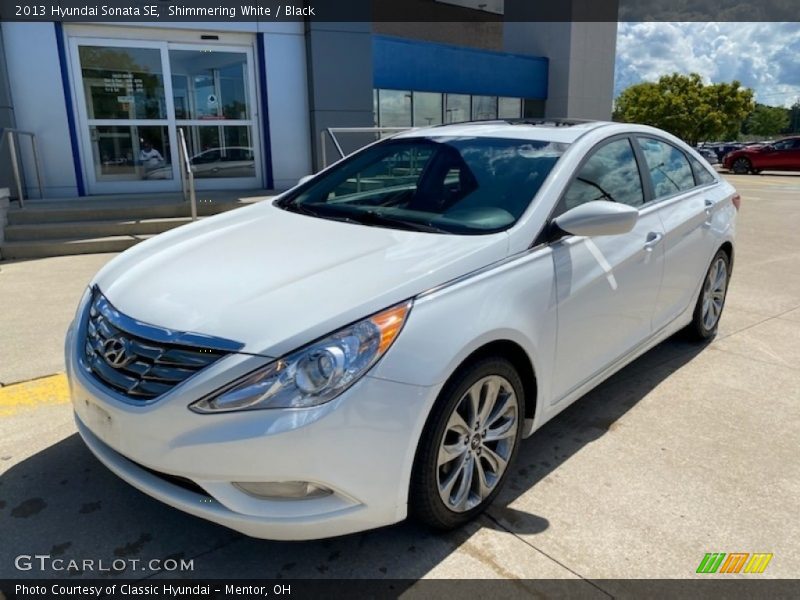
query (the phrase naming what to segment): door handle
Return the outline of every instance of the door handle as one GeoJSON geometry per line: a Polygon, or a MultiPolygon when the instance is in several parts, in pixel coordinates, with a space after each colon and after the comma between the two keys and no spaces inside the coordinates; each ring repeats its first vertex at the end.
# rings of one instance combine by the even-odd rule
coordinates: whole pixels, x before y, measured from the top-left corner
{"type": "Polygon", "coordinates": [[[643,248],[650,253],[663,239],[663,234],[659,232],[650,232],[647,236],[647,238],[643,248]]]}
{"type": "Polygon", "coordinates": [[[705,198],[704,205],[705,209],[704,210],[706,217],[704,224],[703,222],[703,227],[707,228],[711,227],[712,223],[712,209],[715,203],[711,200],[705,198]]]}

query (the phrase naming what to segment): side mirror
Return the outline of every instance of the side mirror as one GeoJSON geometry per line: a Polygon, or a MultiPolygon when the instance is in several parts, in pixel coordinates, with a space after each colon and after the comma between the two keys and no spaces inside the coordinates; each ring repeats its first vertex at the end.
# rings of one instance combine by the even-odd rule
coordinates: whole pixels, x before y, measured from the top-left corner
{"type": "Polygon", "coordinates": [[[598,200],[585,203],[569,210],[557,217],[553,222],[562,230],[573,235],[586,236],[618,235],[631,231],[635,225],[639,215],[638,210],[630,206],[614,202],[598,200]]]}
{"type": "Polygon", "coordinates": [[[314,175],[308,175],[301,177],[298,181],[298,186],[303,184],[305,183],[314,177],[314,175]]]}

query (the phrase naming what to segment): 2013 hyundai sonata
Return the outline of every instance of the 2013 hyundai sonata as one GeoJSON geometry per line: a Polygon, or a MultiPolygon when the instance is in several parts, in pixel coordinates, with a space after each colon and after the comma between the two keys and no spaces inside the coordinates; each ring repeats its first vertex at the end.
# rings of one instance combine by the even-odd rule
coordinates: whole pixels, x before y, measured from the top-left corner
{"type": "Polygon", "coordinates": [[[130,484],[174,507],[256,537],[307,540],[393,524],[410,514],[438,528],[456,527],[482,512],[499,492],[522,439],[624,365],[682,328],[701,340],[716,334],[734,258],[734,225],[740,197],[693,149],[663,131],[643,126],[597,122],[508,123],[492,121],[412,130],[372,145],[344,159],[274,200],[211,218],[147,240],[111,261],[90,283],[66,339],[66,357],[78,430],[94,455],[130,484]]]}

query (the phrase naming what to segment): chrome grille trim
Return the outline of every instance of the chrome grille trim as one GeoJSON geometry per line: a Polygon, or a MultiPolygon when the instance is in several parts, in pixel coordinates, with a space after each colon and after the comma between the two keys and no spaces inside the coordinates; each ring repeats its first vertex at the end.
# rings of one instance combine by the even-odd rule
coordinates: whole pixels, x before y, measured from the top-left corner
{"type": "Polygon", "coordinates": [[[161,344],[181,345],[185,346],[218,350],[225,352],[236,352],[242,348],[243,344],[230,340],[197,333],[177,331],[144,323],[120,313],[95,287],[93,291],[93,300],[90,306],[90,315],[93,310],[99,310],[109,323],[117,328],[137,336],[144,340],[161,344]]]}
{"type": "Polygon", "coordinates": [[[95,288],[82,318],[78,356],[85,372],[119,400],[140,406],[153,402],[194,375],[225,356],[241,349],[244,345],[233,341],[190,332],[175,331],[141,322],[121,313],[95,288]]]}

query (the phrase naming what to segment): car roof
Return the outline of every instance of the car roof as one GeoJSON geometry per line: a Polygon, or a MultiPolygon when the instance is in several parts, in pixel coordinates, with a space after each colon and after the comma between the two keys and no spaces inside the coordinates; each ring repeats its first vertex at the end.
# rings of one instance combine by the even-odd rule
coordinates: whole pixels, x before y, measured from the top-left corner
{"type": "Polygon", "coordinates": [[[515,119],[510,120],[477,121],[412,129],[399,133],[394,139],[421,137],[439,138],[444,137],[492,137],[513,139],[549,141],[567,143],[571,143],[590,131],[613,124],[605,121],[588,121],[565,119],[515,119]]]}

